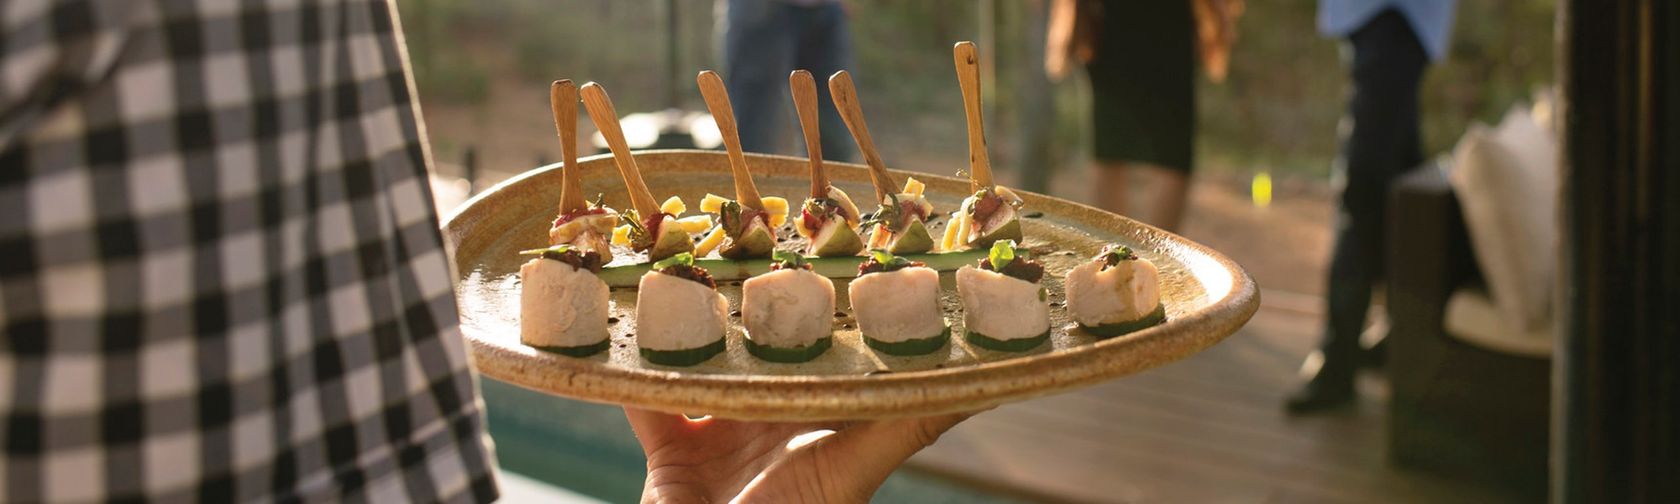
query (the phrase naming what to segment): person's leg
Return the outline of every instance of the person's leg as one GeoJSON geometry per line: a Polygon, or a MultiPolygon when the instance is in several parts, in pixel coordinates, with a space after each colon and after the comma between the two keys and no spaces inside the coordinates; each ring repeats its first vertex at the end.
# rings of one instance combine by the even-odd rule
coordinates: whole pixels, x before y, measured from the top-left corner
{"type": "Polygon", "coordinates": [[[1128,198],[1127,170],[1130,164],[1125,162],[1096,159],[1093,163],[1096,171],[1095,198],[1095,206],[1114,213],[1130,217],[1137,218],[1137,216],[1128,215],[1126,205],[1128,198]]]}
{"type": "MultiPolygon", "coordinates": [[[[798,48],[794,58],[796,68],[808,69],[818,82],[817,90],[821,144],[824,158],[839,161],[851,161],[856,150],[842,119],[833,104],[826,82],[827,78],[837,72],[852,67],[852,43],[848,16],[841,2],[831,2],[800,10],[805,11],[798,35],[798,48]]],[[[800,151],[805,151],[801,142],[800,151]]]]}
{"type": "Polygon", "coordinates": [[[1147,211],[1141,214],[1145,217],[1147,223],[1170,232],[1176,233],[1180,231],[1186,206],[1189,187],[1188,170],[1174,168],[1148,163],[1129,163],[1133,168],[1130,175],[1147,194],[1147,211]]]}
{"type": "Polygon", "coordinates": [[[1341,195],[1336,237],[1329,273],[1327,297],[1328,318],[1321,348],[1323,363],[1311,381],[1286,404],[1292,412],[1307,412],[1345,403],[1353,397],[1353,381],[1359,355],[1359,335],[1366,321],[1372,289],[1384,268],[1387,195],[1391,179],[1420,162],[1417,103],[1418,86],[1428,59],[1404,18],[1392,9],[1377,16],[1349,38],[1353,49],[1352,89],[1347,118],[1352,125],[1343,141],[1341,161],[1346,183],[1341,195]]]}
{"type": "Polygon", "coordinates": [[[788,101],[787,74],[792,71],[794,30],[788,23],[787,9],[792,7],[773,0],[728,0],[723,53],[724,68],[723,77],[726,83],[736,119],[743,151],[775,154],[779,149],[785,111],[784,102],[788,101]]]}

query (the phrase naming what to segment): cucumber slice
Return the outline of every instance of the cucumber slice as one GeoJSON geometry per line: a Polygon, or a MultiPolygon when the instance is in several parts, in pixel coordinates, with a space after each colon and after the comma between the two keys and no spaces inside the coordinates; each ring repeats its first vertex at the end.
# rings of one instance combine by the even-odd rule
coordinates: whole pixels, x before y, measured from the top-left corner
{"type": "Polygon", "coordinates": [[[896,342],[886,342],[864,335],[863,338],[868,346],[882,353],[899,356],[911,356],[928,354],[945,346],[949,339],[951,331],[948,325],[940,334],[929,338],[907,340],[896,342]]]}
{"type": "Polygon", "coordinates": [[[971,344],[990,350],[1008,352],[1021,352],[1033,349],[1047,341],[1051,331],[1047,330],[1041,335],[1026,338],[1010,339],[998,339],[973,331],[967,331],[964,338],[971,344]]]}
{"type": "Polygon", "coordinates": [[[1160,324],[1165,320],[1164,305],[1158,305],[1156,309],[1138,320],[1094,326],[1079,325],[1083,329],[1102,340],[1123,335],[1160,324]]]}
{"type": "Polygon", "coordinates": [[[639,348],[640,355],[646,360],[652,363],[661,365],[683,367],[699,364],[722,352],[726,349],[726,338],[721,338],[714,342],[697,348],[677,350],[656,350],[645,348],[639,348]]]}
{"type": "Polygon", "coordinates": [[[539,350],[580,358],[592,356],[609,348],[610,344],[609,339],[603,339],[598,343],[576,346],[532,346],[539,350]]]}
{"type": "MultiPolygon", "coordinates": [[[[765,259],[743,260],[739,261],[723,259],[696,259],[693,265],[706,269],[713,278],[718,281],[741,280],[770,271],[771,260],[765,259]]],[[[953,271],[965,265],[972,265],[989,252],[984,249],[932,254],[918,254],[902,255],[907,259],[924,263],[927,267],[940,271],[953,271]]],[[[869,258],[859,256],[806,258],[813,267],[812,271],[829,278],[853,278],[857,276],[857,267],[869,258]]],[[[642,275],[652,270],[649,263],[634,264],[605,267],[596,275],[611,287],[636,287],[642,275]]]]}
{"type": "Polygon", "coordinates": [[[832,346],[833,339],[831,335],[820,339],[808,345],[790,348],[761,345],[748,338],[744,340],[747,350],[753,355],[765,361],[783,363],[798,363],[810,361],[822,354],[832,346]]]}

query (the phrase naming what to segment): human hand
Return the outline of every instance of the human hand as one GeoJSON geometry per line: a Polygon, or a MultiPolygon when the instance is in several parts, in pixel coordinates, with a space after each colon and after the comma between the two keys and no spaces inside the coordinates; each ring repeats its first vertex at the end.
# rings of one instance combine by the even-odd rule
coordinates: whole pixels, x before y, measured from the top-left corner
{"type": "Polygon", "coordinates": [[[805,423],[748,422],[709,418],[691,420],[683,416],[626,408],[625,413],[649,460],[642,502],[866,502],[894,469],[916,452],[936,441],[941,434],[973,414],[968,413],[909,419],[857,422],[805,423]]]}

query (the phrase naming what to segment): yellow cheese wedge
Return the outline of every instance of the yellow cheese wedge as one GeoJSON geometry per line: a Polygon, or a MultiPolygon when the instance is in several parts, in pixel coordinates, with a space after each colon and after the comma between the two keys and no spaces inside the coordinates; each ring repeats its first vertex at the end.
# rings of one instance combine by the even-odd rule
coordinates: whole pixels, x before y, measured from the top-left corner
{"type": "Polygon", "coordinates": [[[678,219],[676,221],[686,234],[695,234],[704,232],[712,227],[713,223],[711,216],[704,214],[678,219]]]}
{"type": "Polygon", "coordinates": [[[700,203],[699,208],[701,212],[710,213],[716,213],[720,211],[722,204],[730,200],[717,195],[708,193],[703,198],[700,203]]]}
{"type": "Polygon", "coordinates": [[[904,188],[902,192],[905,193],[912,194],[918,197],[922,196],[925,190],[925,184],[911,177],[906,180],[904,188]]]}
{"type": "Polygon", "coordinates": [[[786,223],[789,209],[788,202],[784,197],[762,197],[762,199],[767,213],[769,214],[768,219],[770,227],[777,228],[786,223]]]}
{"type": "Polygon", "coordinates": [[[665,213],[675,216],[679,216],[687,210],[686,205],[679,196],[671,196],[660,205],[660,210],[665,213]]]}
{"type": "Polygon", "coordinates": [[[726,235],[721,227],[711,229],[713,230],[703,238],[700,242],[695,245],[695,253],[696,257],[706,257],[721,244],[726,235]]]}

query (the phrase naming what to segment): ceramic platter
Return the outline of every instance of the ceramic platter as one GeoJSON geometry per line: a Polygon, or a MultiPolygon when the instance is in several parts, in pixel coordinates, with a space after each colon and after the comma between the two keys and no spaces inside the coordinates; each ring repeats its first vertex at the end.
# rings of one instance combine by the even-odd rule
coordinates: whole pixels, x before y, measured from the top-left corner
{"type": "MultiPolygon", "coordinates": [[[[697,366],[682,368],[658,366],[640,359],[634,339],[635,288],[615,288],[611,294],[612,334],[610,350],[589,358],[572,358],[527,347],[519,341],[520,250],[546,246],[546,232],[556,212],[562,173],[557,165],[522,173],[472,199],[444,222],[445,234],[454,247],[463,332],[476,368],[485,375],[528,388],[575,399],[671,412],[742,419],[796,421],[887,418],[976,410],[1089,385],[1167,364],[1212,346],[1241,327],[1258,307],[1257,285],[1238,265],[1209,248],[1129,219],[1069,201],[1023,192],[1025,247],[1046,266],[1052,322],[1051,341],[1027,353],[996,352],[971,346],[962,337],[962,308],[955,293],[953,273],[942,273],[943,305],[953,336],[947,348],[926,356],[898,357],[876,353],[863,344],[845,295],[846,281],[838,279],[834,347],[813,361],[797,364],[769,363],[749,355],[741,341],[740,317],[732,317],[727,351],[697,366]],[[1128,245],[1160,268],[1165,324],[1116,338],[1101,340],[1079,330],[1067,314],[1061,280],[1067,270],[1092,256],[1110,241],[1128,245]]],[[[693,210],[707,192],[734,198],[726,155],[709,151],[647,151],[635,155],[656,200],[679,194],[693,210]]],[[[748,154],[747,159],[762,194],[788,198],[796,210],[809,188],[806,159],[748,154]]],[[[604,194],[608,205],[622,210],[631,206],[611,157],[602,155],[579,162],[586,192],[604,194]]],[[[971,190],[966,179],[914,173],[927,184],[926,194],[939,218],[929,223],[932,236],[940,237],[949,214],[971,190]]],[[[827,162],[830,179],[864,207],[873,194],[865,166],[827,162]]],[[[720,281],[719,290],[739,307],[739,281],[720,281]]],[[[908,173],[894,172],[900,183],[908,173]]]]}

